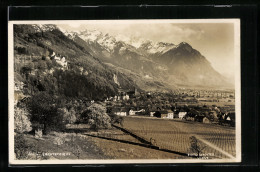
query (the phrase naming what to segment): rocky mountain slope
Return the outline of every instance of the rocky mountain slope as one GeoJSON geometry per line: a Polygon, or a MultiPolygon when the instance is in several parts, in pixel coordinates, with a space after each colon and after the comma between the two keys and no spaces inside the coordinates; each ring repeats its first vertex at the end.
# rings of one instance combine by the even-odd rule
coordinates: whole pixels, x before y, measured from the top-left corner
{"type": "Polygon", "coordinates": [[[153,42],[149,40],[139,39],[133,39],[120,36],[113,37],[108,34],[104,34],[96,30],[86,30],[82,32],[63,32],[69,37],[86,49],[89,53],[98,58],[102,61],[131,71],[141,75],[145,78],[152,78],[160,82],[167,83],[172,87],[185,86],[193,87],[191,86],[228,87],[233,85],[223,76],[213,69],[213,68],[207,59],[198,51],[192,48],[192,46],[187,43],[183,42],[177,45],[171,43],[157,42],[153,42]]]}

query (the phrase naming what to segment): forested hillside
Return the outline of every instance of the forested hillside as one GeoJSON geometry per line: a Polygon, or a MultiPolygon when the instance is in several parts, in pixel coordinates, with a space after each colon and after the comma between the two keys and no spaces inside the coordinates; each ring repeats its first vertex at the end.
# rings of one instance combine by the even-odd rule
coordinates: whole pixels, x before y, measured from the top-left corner
{"type": "Polygon", "coordinates": [[[34,25],[14,25],[14,50],[15,72],[15,78],[17,82],[23,82],[25,85],[24,94],[32,95],[41,91],[45,91],[53,95],[69,97],[78,97],[90,99],[101,99],[115,95],[119,86],[113,81],[114,74],[116,74],[122,88],[127,89],[133,89],[135,86],[133,81],[123,74],[116,71],[110,68],[91,55],[82,47],[67,37],[58,29],[53,25],[46,25],[42,26],[34,25]],[[65,67],[59,64],[55,58],[61,58],[64,57],[68,66],[65,67]]]}

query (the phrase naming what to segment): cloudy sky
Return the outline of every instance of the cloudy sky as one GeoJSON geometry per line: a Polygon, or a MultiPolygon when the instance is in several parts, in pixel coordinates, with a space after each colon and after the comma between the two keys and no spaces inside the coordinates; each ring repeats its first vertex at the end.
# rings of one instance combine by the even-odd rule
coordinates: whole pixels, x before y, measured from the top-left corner
{"type": "Polygon", "coordinates": [[[113,36],[115,36],[119,34],[132,37],[147,39],[154,41],[168,42],[171,43],[178,44],[183,41],[188,43],[194,48],[201,52],[210,62],[213,67],[219,72],[224,75],[228,77],[234,76],[234,69],[235,71],[234,62],[234,24],[230,22],[220,23],[171,23],[167,22],[161,23],[143,23],[139,19],[138,23],[134,22],[129,23],[125,22],[121,23],[115,20],[108,22],[88,22],[86,23],[72,22],[68,25],[61,25],[64,29],[74,31],[82,31],[86,29],[90,29],[91,30],[95,29],[100,31],[104,33],[108,33],[113,36]]]}

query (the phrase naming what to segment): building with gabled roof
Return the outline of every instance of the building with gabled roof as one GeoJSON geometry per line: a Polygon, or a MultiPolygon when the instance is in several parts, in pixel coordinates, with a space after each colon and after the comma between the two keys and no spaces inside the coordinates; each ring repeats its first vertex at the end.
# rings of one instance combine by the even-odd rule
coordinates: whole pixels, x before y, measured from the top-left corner
{"type": "Polygon", "coordinates": [[[178,114],[178,118],[182,119],[186,116],[187,112],[180,111],[178,114]]]}
{"type": "Polygon", "coordinates": [[[172,119],[174,118],[174,114],[172,110],[167,110],[168,114],[167,118],[172,119]]]}
{"type": "Polygon", "coordinates": [[[114,110],[116,115],[121,116],[127,116],[128,114],[128,110],[125,108],[115,108],[114,110]]]}

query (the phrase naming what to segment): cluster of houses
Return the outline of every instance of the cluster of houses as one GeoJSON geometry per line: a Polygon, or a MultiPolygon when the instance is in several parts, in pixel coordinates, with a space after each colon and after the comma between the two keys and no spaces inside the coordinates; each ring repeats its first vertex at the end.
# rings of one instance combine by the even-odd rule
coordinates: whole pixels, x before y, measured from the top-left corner
{"type": "Polygon", "coordinates": [[[113,109],[114,114],[121,116],[141,116],[153,118],[176,119],[184,120],[189,121],[195,121],[205,123],[226,123],[234,125],[235,121],[235,115],[229,112],[235,107],[224,107],[227,109],[220,109],[214,105],[210,106],[205,106],[207,105],[202,106],[192,105],[177,106],[176,102],[174,106],[170,104],[168,99],[164,96],[160,94],[154,93],[152,96],[150,92],[146,93],[138,92],[136,88],[134,91],[125,91],[120,89],[117,95],[106,100],[108,108],[113,109]],[[122,100],[128,100],[134,98],[133,100],[141,104],[131,106],[131,104],[124,104],[122,100]],[[160,101],[167,102],[169,103],[160,103],[160,101]],[[146,104],[146,102],[150,102],[150,104],[146,104]]]}
{"type": "Polygon", "coordinates": [[[118,107],[114,108],[114,113],[119,116],[147,116],[161,118],[173,119],[174,118],[184,119],[187,113],[188,112],[182,111],[174,111],[167,109],[169,110],[159,110],[161,109],[156,110],[152,110],[148,112],[147,113],[145,109],[139,109],[139,110],[136,108],[131,108],[129,109],[121,107],[122,108],[118,107]]]}
{"type": "Polygon", "coordinates": [[[113,108],[115,114],[119,116],[129,116],[140,115],[144,115],[145,111],[146,110],[142,109],[138,110],[134,108],[130,108],[130,111],[128,108],[120,107],[117,107],[113,108]]]}
{"type": "Polygon", "coordinates": [[[140,94],[137,90],[136,88],[134,91],[124,91],[123,89],[119,89],[118,94],[113,97],[108,98],[104,101],[106,102],[113,101],[115,102],[123,100],[128,100],[137,96],[140,94]]]}
{"type": "Polygon", "coordinates": [[[212,122],[220,124],[228,124],[232,126],[236,125],[235,124],[235,112],[233,112],[217,113],[216,111],[207,109],[208,110],[206,113],[206,109],[202,109],[200,112],[196,110],[192,109],[191,110],[179,109],[170,110],[170,109],[166,110],[162,110],[158,108],[156,109],[158,110],[150,110],[147,113],[145,109],[141,109],[137,110],[136,108],[132,108],[128,109],[123,107],[116,107],[118,108],[114,108],[114,113],[119,116],[147,116],[156,118],[171,119],[179,119],[189,121],[195,121],[205,123],[212,123],[212,122]]]}

